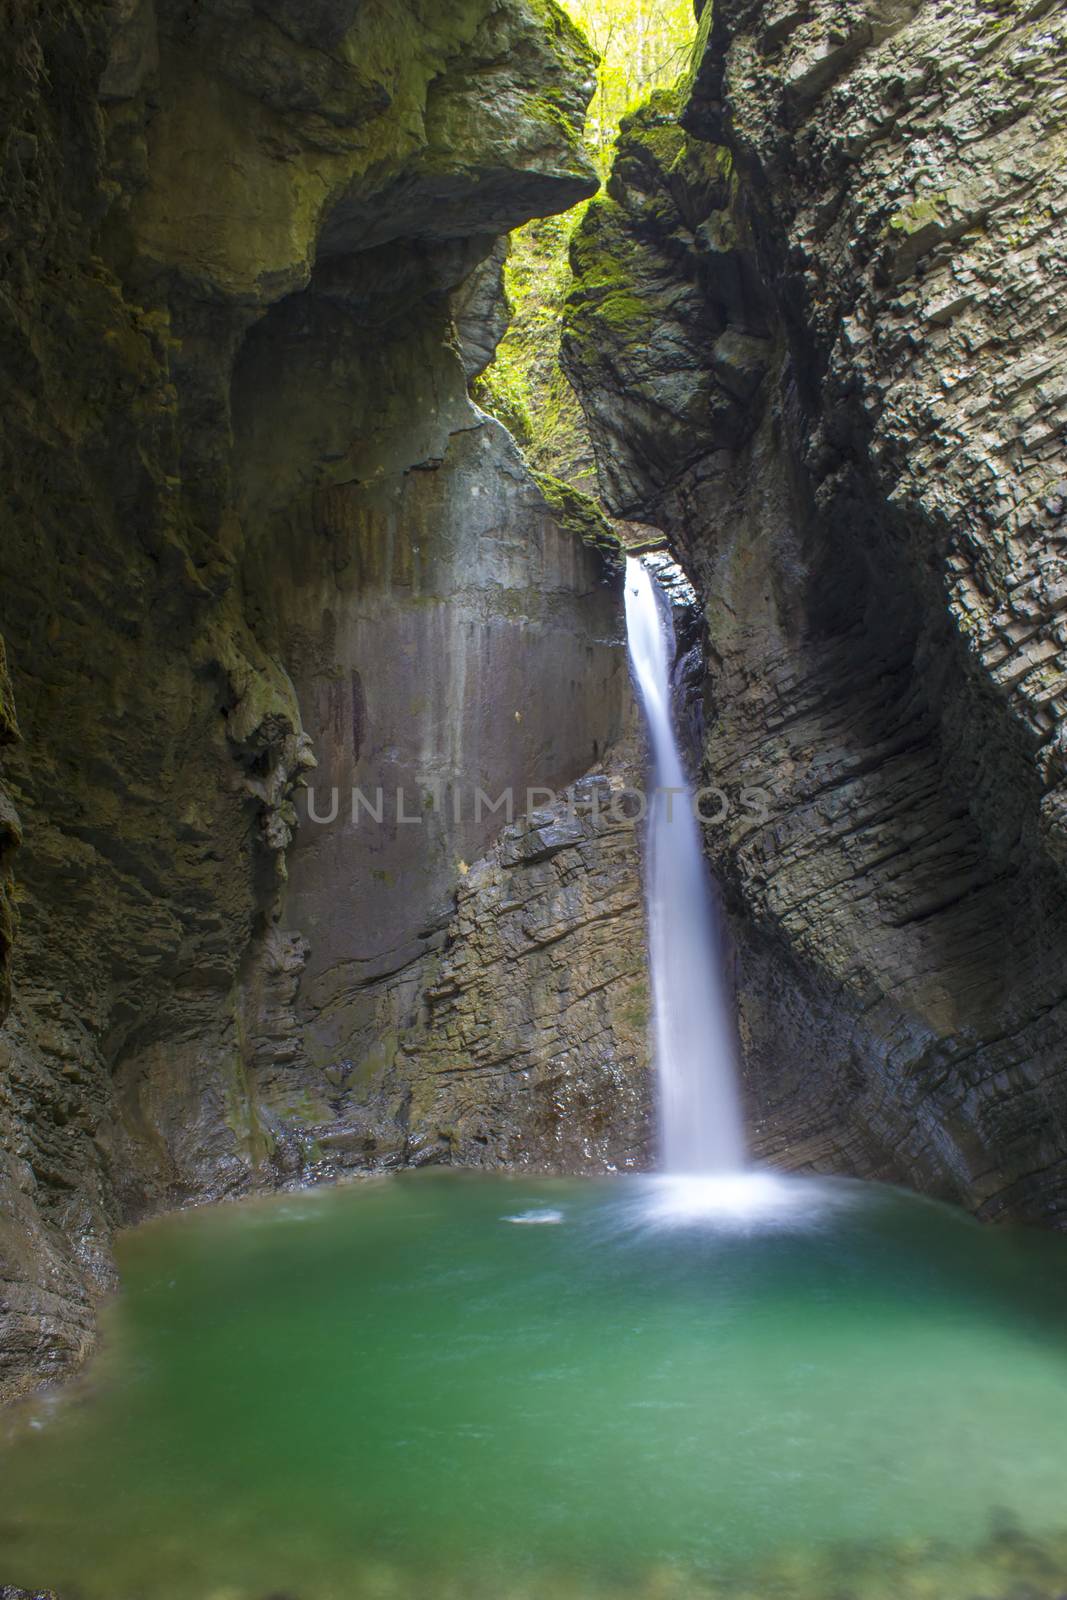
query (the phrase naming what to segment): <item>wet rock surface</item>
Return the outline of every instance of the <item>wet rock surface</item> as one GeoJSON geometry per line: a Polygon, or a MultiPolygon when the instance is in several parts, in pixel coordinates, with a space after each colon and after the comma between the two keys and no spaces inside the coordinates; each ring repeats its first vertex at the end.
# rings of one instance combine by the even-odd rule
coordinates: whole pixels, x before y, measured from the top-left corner
{"type": "Polygon", "coordinates": [[[402,1041],[402,1063],[415,1085],[410,1114],[413,1140],[421,1155],[433,1151],[432,1138],[469,1155],[471,1144],[480,1145],[489,1164],[576,1172],[641,1168],[648,1164],[653,1144],[649,1036],[650,999],[647,976],[638,830],[625,814],[624,772],[585,779],[571,790],[565,804],[533,811],[503,833],[492,851],[466,875],[432,982],[427,1016],[402,1041]]]}
{"type": "MultiPolygon", "coordinates": [[[[461,861],[452,903],[422,926],[399,961],[354,977],[348,973],[320,1016],[313,1006],[322,988],[312,980],[277,988],[272,1031],[258,1042],[253,1069],[258,1105],[274,1136],[270,1160],[282,1177],[312,1179],[377,1167],[436,1164],[567,1172],[626,1170],[647,1166],[653,1143],[649,1049],[649,1006],[638,830],[626,815],[622,772],[582,779],[555,802],[504,826],[492,847],[470,864],[461,861]],[[343,1047],[328,1052],[336,1035],[343,1047]]],[[[291,969],[300,974],[306,955],[301,949],[291,969]]]]}
{"type": "Polygon", "coordinates": [[[1067,362],[1063,284],[1064,19],[1059,8],[920,4],[786,7],[728,0],[704,11],[697,65],[675,101],[660,95],[625,127],[609,192],[578,235],[564,356],[590,418],[609,510],[665,529],[706,605],[710,652],[705,701],[707,781],[769,795],[766,823],[732,810],[707,841],[734,915],[749,1100],[760,1153],[787,1164],[902,1179],[995,1215],[1062,1221],[1067,1203],[1067,1103],[1062,791],[1064,557],[1060,539],[1067,362]]]}

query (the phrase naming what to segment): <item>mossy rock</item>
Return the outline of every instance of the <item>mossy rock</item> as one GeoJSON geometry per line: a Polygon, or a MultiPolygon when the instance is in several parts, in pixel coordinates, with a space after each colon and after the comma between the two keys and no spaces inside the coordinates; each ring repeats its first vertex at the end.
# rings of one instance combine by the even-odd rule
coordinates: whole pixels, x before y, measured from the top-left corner
{"type": "Polygon", "coordinates": [[[621,571],[624,565],[623,547],[619,537],[595,500],[562,480],[547,474],[534,471],[532,476],[541,494],[558,524],[575,537],[598,552],[610,572],[621,571]]]}
{"type": "Polygon", "coordinates": [[[601,195],[589,205],[583,220],[571,239],[570,259],[576,285],[564,308],[564,335],[576,340],[608,338],[611,343],[644,340],[656,325],[655,309],[644,302],[636,288],[640,278],[637,250],[626,213],[609,195],[601,195]]]}
{"type": "Polygon", "coordinates": [[[643,153],[650,157],[661,170],[666,171],[684,154],[688,143],[687,135],[679,123],[680,99],[675,89],[658,89],[621,118],[616,160],[616,167],[621,156],[643,153]]]}
{"type": "Polygon", "coordinates": [[[932,223],[937,225],[941,220],[941,210],[947,198],[942,192],[918,198],[902,208],[889,219],[888,228],[893,232],[910,236],[917,234],[932,223]]]}

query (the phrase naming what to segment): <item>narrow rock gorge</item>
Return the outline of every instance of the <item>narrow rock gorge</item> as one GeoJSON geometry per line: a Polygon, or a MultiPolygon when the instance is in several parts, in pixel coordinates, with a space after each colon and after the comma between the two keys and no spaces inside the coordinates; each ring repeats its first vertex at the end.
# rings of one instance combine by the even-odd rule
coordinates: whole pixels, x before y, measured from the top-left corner
{"type": "Polygon", "coordinates": [[[616,803],[644,759],[626,663],[619,538],[669,548],[696,588],[678,677],[706,782],[725,798],[704,836],[733,930],[746,1103],[758,1157],[778,1166],[896,1180],[993,1218],[1061,1223],[1067,1212],[1067,787],[1064,783],[1067,373],[1065,16],[1050,0],[718,1],[701,9],[692,68],[625,119],[603,193],[581,140],[595,61],[582,35],[551,0],[6,0],[0,87],[0,465],[5,489],[0,588],[0,1401],[75,1367],[90,1349],[117,1228],[173,1206],[357,1172],[432,1163],[578,1173],[647,1167],[652,1154],[641,837],[616,803]],[[512,436],[468,394],[508,323],[498,284],[507,233],[590,200],[573,236],[561,360],[584,409],[604,509],[528,466],[512,436]]]}

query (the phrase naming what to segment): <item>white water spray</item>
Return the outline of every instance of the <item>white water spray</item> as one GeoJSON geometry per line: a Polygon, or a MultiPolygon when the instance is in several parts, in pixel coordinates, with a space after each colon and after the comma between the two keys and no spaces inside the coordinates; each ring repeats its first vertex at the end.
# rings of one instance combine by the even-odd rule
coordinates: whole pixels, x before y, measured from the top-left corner
{"type": "Polygon", "coordinates": [[[669,678],[674,638],[668,634],[668,608],[660,603],[657,585],[639,559],[626,559],[626,617],[630,660],[648,723],[655,789],[648,808],[646,881],[656,1064],[659,1084],[661,1157],[666,1173],[700,1175],[735,1172],[745,1166],[746,1150],[737,1083],[735,1036],[723,969],[723,941],[690,794],[672,725],[669,678]]]}

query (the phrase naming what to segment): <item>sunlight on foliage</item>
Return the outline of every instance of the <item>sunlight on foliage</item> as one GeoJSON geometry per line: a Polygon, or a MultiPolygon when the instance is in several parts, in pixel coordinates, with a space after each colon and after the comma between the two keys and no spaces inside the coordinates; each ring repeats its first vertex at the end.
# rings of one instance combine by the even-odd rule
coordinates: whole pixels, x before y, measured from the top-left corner
{"type": "MultiPolygon", "coordinates": [[[[563,306],[570,288],[568,238],[585,210],[583,205],[565,215],[535,220],[512,234],[504,281],[513,319],[490,368],[474,383],[475,400],[505,424],[523,447],[535,468],[590,491],[596,487],[592,456],[579,403],[559,368],[558,355],[563,306]]],[[[585,32],[601,58],[585,131],[589,155],[603,182],[608,178],[620,118],[656,88],[673,83],[687,67],[696,29],[692,0],[570,0],[564,7],[585,32]]]]}
{"type": "Polygon", "coordinates": [[[583,30],[601,58],[596,89],[587,117],[586,139],[603,182],[610,170],[613,146],[620,119],[655,88],[672,84],[686,67],[697,27],[692,0],[568,0],[564,7],[583,30]]]}
{"type": "Polygon", "coordinates": [[[570,288],[568,249],[570,233],[585,206],[566,214],[533,221],[513,234],[505,274],[505,286],[513,318],[491,366],[475,384],[475,399],[509,428],[536,469],[591,488],[596,477],[579,403],[559,367],[558,356],[563,305],[570,288]]]}

